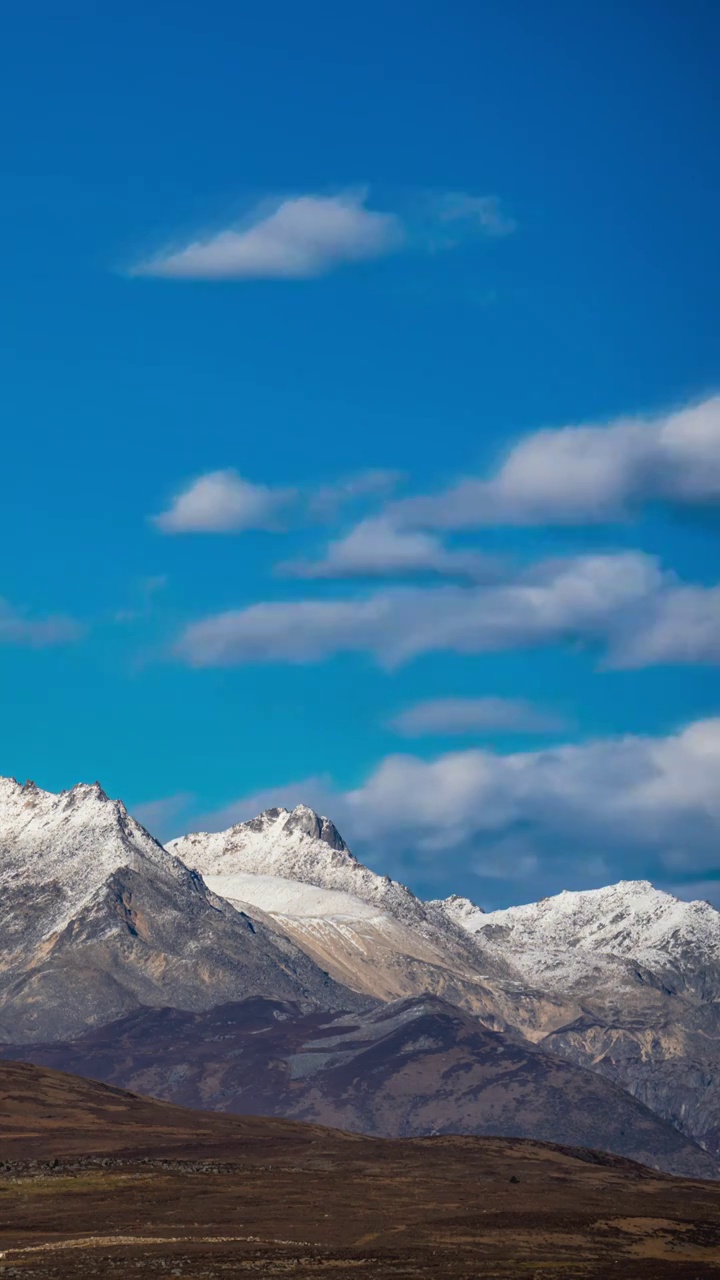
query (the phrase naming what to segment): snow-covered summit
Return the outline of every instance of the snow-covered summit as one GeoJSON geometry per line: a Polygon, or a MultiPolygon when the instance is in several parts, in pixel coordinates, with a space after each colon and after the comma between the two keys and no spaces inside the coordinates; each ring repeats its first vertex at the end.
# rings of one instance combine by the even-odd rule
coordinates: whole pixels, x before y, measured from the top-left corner
{"type": "MultiPolygon", "coordinates": [[[[406,921],[426,918],[426,906],[402,884],[372,871],[355,858],[331,821],[303,804],[294,809],[272,808],[252,819],[217,833],[198,832],[170,841],[167,848],[188,866],[199,871],[212,885],[216,892],[223,892],[219,878],[251,875],[277,878],[340,893],[406,921]]],[[[265,898],[265,909],[272,909],[265,898]]]]}
{"type": "Polygon", "coordinates": [[[532,942],[552,943],[555,947],[600,950],[641,959],[644,952],[671,949],[674,943],[696,944],[720,956],[720,913],[707,902],[681,900],[645,881],[622,881],[600,889],[573,892],[565,891],[532,904],[491,912],[472,921],[472,933],[499,927],[509,930],[514,942],[521,945],[532,942]]]}
{"type": "Polygon", "coordinates": [[[528,979],[541,985],[551,977],[553,987],[572,985],[578,978],[599,973],[598,965],[617,980],[623,962],[641,966],[656,974],[671,970],[688,975],[701,973],[710,963],[720,963],[720,913],[706,901],[683,901],[645,881],[623,881],[600,889],[561,893],[526,905],[482,913],[478,908],[473,912],[443,904],[445,909],[481,944],[508,952],[528,979]]]}
{"type": "Polygon", "coordinates": [[[466,897],[453,894],[446,898],[431,901],[427,905],[440,911],[449,920],[463,928],[469,933],[474,934],[479,926],[478,922],[486,919],[486,914],[482,908],[466,897]]]}
{"type": "Polygon", "coordinates": [[[129,814],[122,801],[110,799],[98,783],[82,783],[57,794],[42,790],[32,780],[22,784],[13,778],[0,777],[0,881],[6,898],[37,889],[52,901],[43,917],[47,934],[61,928],[116,870],[127,866],[137,870],[149,864],[154,874],[181,880],[188,872],[129,814]]]}
{"type": "Polygon", "coordinates": [[[339,866],[358,865],[333,823],[302,803],[291,810],[280,807],[268,809],[257,816],[221,832],[195,832],[169,842],[168,848],[185,860],[184,852],[194,851],[202,858],[205,869],[217,874],[228,871],[241,870],[257,874],[276,874],[295,879],[294,869],[297,865],[302,869],[307,861],[318,862],[323,866],[339,866]]]}
{"type": "Polygon", "coordinates": [[[220,833],[196,833],[170,842],[168,848],[190,868],[200,873],[211,891],[257,919],[269,920],[334,977],[354,989],[384,999],[427,991],[453,996],[475,1010],[486,1011],[491,999],[478,972],[478,948],[472,938],[438,908],[417,898],[407,887],[362,865],[352,854],[330,820],[302,804],[293,810],[274,808],[220,833]]]}

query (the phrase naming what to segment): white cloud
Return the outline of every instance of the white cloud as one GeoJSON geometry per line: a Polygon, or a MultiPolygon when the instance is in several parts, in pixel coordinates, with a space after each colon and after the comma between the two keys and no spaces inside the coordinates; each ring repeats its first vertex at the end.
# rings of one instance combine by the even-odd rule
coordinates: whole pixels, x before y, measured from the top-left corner
{"type": "Polygon", "coordinates": [[[177,494],[168,510],[154,517],[153,521],[162,532],[172,534],[195,532],[234,532],[252,529],[273,529],[278,527],[280,515],[297,496],[292,489],[275,489],[249,482],[232,469],[209,472],[197,478],[185,489],[177,494]]]}
{"type": "Polygon", "coordinates": [[[518,442],[494,477],[465,479],[438,495],[405,499],[392,505],[391,518],[407,525],[444,528],[469,528],[501,524],[524,525],[588,523],[625,519],[641,502],[656,501],[687,505],[720,502],[720,396],[714,396],[697,405],[653,419],[621,419],[602,426],[582,425],[531,433],[518,442]]]}
{"type": "Polygon", "coordinates": [[[498,561],[492,557],[473,551],[446,549],[436,536],[421,531],[400,530],[382,516],[363,520],[345,536],[330,543],[325,558],[318,561],[295,561],[280,566],[280,570],[293,576],[311,579],[316,578],[388,577],[421,574],[439,574],[444,576],[481,579],[497,575],[498,561]]]}
{"type": "Polygon", "coordinates": [[[356,852],[382,870],[451,882],[474,876],[489,882],[520,880],[523,887],[512,895],[530,901],[535,894],[625,878],[649,878],[677,884],[682,876],[685,891],[720,868],[717,834],[720,821],[720,718],[697,721],[666,737],[626,736],[558,746],[537,751],[505,753],[478,749],[450,752],[429,761],[408,754],[387,756],[358,789],[334,793],[326,780],[311,779],[294,787],[271,789],[204,817],[203,826],[214,831],[275,804],[304,801],[329,814],[356,852]]]}
{"type": "Polygon", "coordinates": [[[287,199],[271,210],[260,207],[246,227],[226,229],[205,240],[198,240],[177,251],[164,254],[134,269],[133,274],[188,279],[302,279],[320,276],[343,264],[379,257],[400,246],[403,238],[402,224],[394,214],[367,209],[362,195],[346,194],[332,197],[308,195],[287,199]]]}
{"type": "Polygon", "coordinates": [[[0,644],[7,644],[39,648],[49,647],[77,640],[83,633],[83,626],[74,619],[59,615],[38,619],[27,616],[25,612],[15,609],[6,601],[0,598],[0,644]]]}
{"type": "Polygon", "coordinates": [[[259,529],[279,531],[286,527],[285,516],[294,507],[297,522],[329,521],[337,517],[343,506],[388,496],[400,478],[399,473],[387,470],[371,470],[357,473],[337,482],[314,490],[287,487],[277,488],[253,483],[245,479],[232,468],[201,474],[176,495],[169,509],[152,518],[154,524],[164,533],[207,532],[241,532],[250,529],[259,529]]]}
{"type": "Polygon", "coordinates": [[[519,699],[486,696],[478,698],[440,698],[421,702],[401,712],[390,723],[389,727],[402,736],[415,737],[426,735],[462,735],[488,731],[543,733],[556,731],[566,726],[564,720],[555,713],[519,699]]]}
{"type": "Polygon", "coordinates": [[[678,584],[648,600],[647,606],[637,624],[616,637],[613,660],[616,666],[630,668],[667,662],[684,663],[704,662],[715,663],[720,662],[720,586],[705,587],[678,584]]]}
{"type": "Polygon", "coordinates": [[[608,855],[625,847],[657,853],[661,864],[677,867],[679,849],[683,866],[697,870],[720,862],[717,834],[720,817],[720,718],[696,722],[666,738],[632,736],[508,755],[479,750],[449,753],[429,762],[410,756],[392,756],[383,761],[363,786],[344,795],[342,802],[362,840],[407,840],[430,849],[483,844],[516,830],[525,834],[538,853],[550,853],[557,841],[567,854],[603,851],[608,855]]]}
{"type": "Polygon", "coordinates": [[[636,667],[657,662],[716,662],[720,660],[720,587],[684,586],[662,571],[655,559],[637,551],[549,561],[508,582],[472,587],[452,586],[384,589],[360,598],[263,603],[209,617],[188,626],[175,648],[179,658],[195,666],[224,666],[256,661],[312,662],[339,652],[366,652],[390,667],[428,652],[451,651],[469,654],[563,643],[580,643],[602,649],[607,665],[636,667]]]}

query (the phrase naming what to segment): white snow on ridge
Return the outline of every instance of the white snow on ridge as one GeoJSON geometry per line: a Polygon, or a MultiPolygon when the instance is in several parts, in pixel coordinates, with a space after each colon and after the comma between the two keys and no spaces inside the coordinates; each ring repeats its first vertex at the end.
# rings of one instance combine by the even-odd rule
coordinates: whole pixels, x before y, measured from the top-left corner
{"type": "Polygon", "coordinates": [[[626,881],[597,890],[566,892],[537,902],[487,913],[466,898],[455,896],[424,904],[405,887],[357,863],[330,821],[301,805],[294,810],[274,809],[221,833],[199,833],[171,842],[170,848],[190,866],[197,868],[214,890],[232,899],[245,900],[277,918],[296,921],[367,920],[366,907],[381,917],[418,930],[436,946],[456,948],[458,934],[476,945],[478,972],[489,958],[512,966],[523,979],[556,990],[584,981],[620,983],[637,979],[633,966],[640,965],[657,973],[671,965],[697,969],[705,961],[720,960],[720,913],[708,904],[683,902],[643,881],[626,881]],[[306,895],[308,885],[340,897],[306,895]],[[249,877],[232,889],[228,887],[234,877],[249,877]],[[294,887],[283,891],[282,881],[294,887]]]}
{"type": "Polygon", "coordinates": [[[473,933],[482,933],[484,929],[500,926],[509,929],[514,940],[520,943],[542,938],[557,947],[572,948],[579,947],[637,957],[643,952],[671,946],[673,941],[681,937],[685,944],[696,943],[720,955],[720,912],[704,901],[686,902],[656,888],[648,881],[622,881],[617,884],[594,890],[561,893],[533,904],[488,913],[473,923],[473,933]]]}
{"type": "Polygon", "coordinates": [[[31,890],[45,892],[54,886],[57,890],[53,906],[48,908],[44,922],[46,937],[63,926],[115,871],[122,867],[141,869],[150,863],[154,874],[185,881],[188,870],[168,852],[130,815],[121,801],[109,799],[98,783],[79,785],[57,794],[41,790],[33,782],[19,783],[13,778],[0,779],[0,883],[6,895],[31,890]]]}
{"type": "Polygon", "coordinates": [[[220,896],[254,906],[268,914],[295,919],[318,919],[328,918],[338,920],[378,919],[381,913],[356,897],[338,890],[330,890],[276,876],[237,872],[225,875],[207,874],[203,877],[210,890],[220,896]]]}
{"type": "Polygon", "coordinates": [[[301,804],[293,810],[273,809],[221,833],[196,833],[171,842],[166,851],[128,812],[120,801],[109,799],[98,784],[80,784],[57,795],[9,778],[0,778],[0,886],[12,902],[44,902],[37,916],[44,938],[64,926],[116,870],[126,866],[187,885],[188,867],[199,871],[211,891],[234,904],[243,903],[272,918],[290,935],[323,949],[323,965],[348,964],[352,949],[361,947],[369,965],[381,955],[414,958],[480,977],[510,969],[529,983],[557,991],[581,983],[621,983],[633,979],[634,965],[659,973],[670,969],[698,974],[720,963],[720,912],[705,902],[683,902],[643,881],[625,881],[597,890],[567,892],[529,904],[486,913],[467,899],[454,895],[442,901],[423,903],[405,886],[362,865],[353,856],[331,822],[301,804]]]}
{"type": "Polygon", "coordinates": [[[467,898],[453,894],[445,899],[432,900],[428,905],[436,909],[449,919],[471,934],[475,934],[482,924],[488,917],[482,908],[467,898]]]}
{"type": "Polygon", "coordinates": [[[371,871],[352,856],[331,822],[302,805],[292,811],[273,809],[221,833],[199,833],[171,842],[169,848],[202,875],[209,888],[252,916],[253,908],[291,938],[336,979],[355,989],[389,999],[457,979],[473,985],[477,980],[473,942],[456,925],[401,884],[371,871]]]}
{"type": "Polygon", "coordinates": [[[427,921],[429,908],[403,885],[371,870],[356,860],[329,819],[318,815],[307,806],[299,805],[294,809],[271,809],[251,820],[219,833],[194,833],[169,842],[167,848],[188,866],[198,870],[206,881],[216,875],[233,876],[239,873],[273,877],[338,892],[407,924],[427,921]]]}
{"type": "Polygon", "coordinates": [[[484,947],[509,952],[518,968],[529,979],[557,989],[585,978],[620,982],[638,964],[656,973],[672,965],[687,969],[720,959],[720,912],[706,902],[684,902],[644,881],[623,881],[600,889],[561,893],[534,903],[485,913],[463,900],[449,899],[438,905],[484,947]]]}

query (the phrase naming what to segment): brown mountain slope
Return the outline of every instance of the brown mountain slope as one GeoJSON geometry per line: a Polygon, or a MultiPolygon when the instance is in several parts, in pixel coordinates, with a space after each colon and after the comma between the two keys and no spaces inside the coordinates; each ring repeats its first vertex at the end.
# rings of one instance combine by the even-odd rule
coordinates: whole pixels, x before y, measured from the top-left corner
{"type": "Polygon", "coordinates": [[[0,1268],[6,1275],[37,1280],[157,1279],[171,1275],[207,1280],[241,1280],[254,1275],[341,1280],[532,1280],[711,1280],[720,1274],[720,1185],[671,1178],[616,1157],[515,1140],[456,1138],[383,1141],[284,1122],[193,1113],[22,1063],[0,1064],[0,1141],[7,1158],[0,1168],[0,1268]],[[84,1146],[98,1155],[82,1160],[72,1154],[84,1146]],[[8,1144],[25,1162],[7,1161],[8,1144]]]}
{"type": "Polygon", "coordinates": [[[675,1173],[704,1177],[718,1176],[715,1159],[623,1091],[601,1077],[491,1031],[460,1010],[434,997],[392,1003],[368,1014],[303,1013],[296,1007],[263,1000],[250,1000],[194,1014],[175,1010],[146,1010],[63,1045],[2,1046],[2,1056],[21,1056],[186,1105],[236,1112],[282,1116],[384,1137],[418,1136],[435,1133],[486,1134],[531,1138],[611,1151],[675,1173]]]}
{"type": "Polygon", "coordinates": [[[189,1109],[142,1096],[92,1080],[25,1062],[0,1062],[0,1154],[4,1161],[63,1159],[82,1156],[107,1155],[196,1158],[246,1154],[270,1140],[281,1139],[290,1146],[305,1147],[325,1131],[315,1127],[282,1120],[222,1115],[189,1109]]]}

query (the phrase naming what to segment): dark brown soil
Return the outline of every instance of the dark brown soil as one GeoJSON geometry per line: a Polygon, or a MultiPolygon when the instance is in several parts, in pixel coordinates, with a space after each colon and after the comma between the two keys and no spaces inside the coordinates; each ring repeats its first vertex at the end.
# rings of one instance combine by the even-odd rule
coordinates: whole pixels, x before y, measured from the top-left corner
{"type": "Polygon", "coordinates": [[[185,1276],[205,1280],[255,1276],[368,1280],[609,1280],[720,1280],[720,1185],[661,1176],[623,1159],[515,1139],[445,1137],[414,1140],[371,1139],[283,1121],[190,1112],[55,1072],[19,1064],[0,1064],[0,1275],[31,1280],[185,1276]]]}

